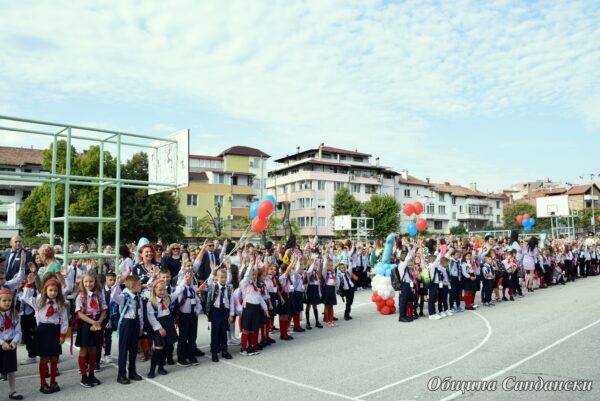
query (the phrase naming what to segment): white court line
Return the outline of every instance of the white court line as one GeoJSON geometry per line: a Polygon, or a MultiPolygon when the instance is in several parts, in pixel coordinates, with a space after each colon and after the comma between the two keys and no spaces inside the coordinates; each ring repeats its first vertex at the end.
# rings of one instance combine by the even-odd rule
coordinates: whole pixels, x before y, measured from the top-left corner
{"type": "Polygon", "coordinates": [[[461,356],[453,360],[442,365],[438,366],[417,374],[411,376],[401,380],[371,391],[360,395],[355,398],[357,399],[361,399],[388,389],[393,387],[423,376],[437,370],[444,368],[453,364],[465,358],[475,352],[485,344],[490,338],[493,332],[492,328],[488,320],[483,316],[476,312],[472,311],[471,313],[473,313],[482,319],[486,325],[487,329],[487,335],[477,346],[473,348],[469,351],[461,356]]]}
{"type": "Polygon", "coordinates": [[[345,399],[352,400],[356,401],[358,399],[353,397],[342,394],[319,388],[295,381],[276,376],[250,368],[226,361],[221,361],[225,364],[263,376],[280,381],[284,383],[293,385],[311,390],[329,395],[339,397],[345,399]]]}
{"type": "MultiPolygon", "coordinates": [[[[496,372],[489,376],[485,377],[482,381],[487,381],[495,378],[502,375],[511,370],[536,357],[544,353],[554,347],[584,331],[600,323],[600,320],[598,320],[568,335],[541,349],[527,357],[524,358],[503,369],[496,372]]],[[[462,392],[458,391],[449,396],[442,399],[439,401],[445,401],[452,400],[462,395],[462,392]]]]}

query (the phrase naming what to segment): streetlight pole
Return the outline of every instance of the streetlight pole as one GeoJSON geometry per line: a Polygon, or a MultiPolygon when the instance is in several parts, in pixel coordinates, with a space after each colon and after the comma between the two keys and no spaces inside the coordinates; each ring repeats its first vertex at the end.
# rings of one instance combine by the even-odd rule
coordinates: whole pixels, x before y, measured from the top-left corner
{"type": "MultiPolygon", "coordinates": [[[[595,235],[596,232],[596,227],[595,229],[596,224],[595,213],[594,190],[594,179],[597,175],[593,173],[590,173],[591,189],[591,195],[592,215],[592,222],[591,220],[592,226],[592,230],[595,235]]],[[[579,177],[582,179],[585,177],[581,176],[579,177]]]]}

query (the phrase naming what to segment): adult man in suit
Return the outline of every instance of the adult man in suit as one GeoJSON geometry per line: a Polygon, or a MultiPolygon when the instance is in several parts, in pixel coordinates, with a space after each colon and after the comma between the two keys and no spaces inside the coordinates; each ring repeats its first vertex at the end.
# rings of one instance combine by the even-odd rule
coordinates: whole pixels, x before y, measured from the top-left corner
{"type": "Polygon", "coordinates": [[[220,265],[220,260],[219,253],[215,251],[215,247],[214,242],[212,242],[207,239],[204,243],[199,254],[196,259],[195,264],[198,264],[197,274],[199,281],[205,281],[210,276],[211,272],[211,264],[220,265]]]}
{"type": "Polygon", "coordinates": [[[21,237],[17,235],[12,237],[10,241],[11,249],[5,252],[4,255],[5,262],[4,267],[6,281],[11,280],[15,274],[17,274],[19,270],[22,262],[27,269],[28,263],[32,260],[32,256],[30,252],[25,250],[22,246],[22,241],[21,237]],[[26,260],[22,261],[23,257],[26,260]]]}

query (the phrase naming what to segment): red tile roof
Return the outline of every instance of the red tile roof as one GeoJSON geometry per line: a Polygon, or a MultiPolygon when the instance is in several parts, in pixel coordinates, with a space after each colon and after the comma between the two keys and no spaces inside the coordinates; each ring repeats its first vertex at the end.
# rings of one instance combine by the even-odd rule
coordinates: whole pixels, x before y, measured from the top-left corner
{"type": "Polygon", "coordinates": [[[399,181],[397,181],[401,184],[415,185],[426,186],[432,186],[433,184],[427,182],[410,175],[407,176],[407,179],[404,179],[402,175],[399,176],[399,181]]]}
{"type": "Polygon", "coordinates": [[[244,146],[233,146],[223,151],[219,156],[222,157],[229,154],[234,155],[238,155],[256,157],[261,157],[268,158],[271,156],[258,149],[244,146]]]}
{"type": "MultiPolygon", "coordinates": [[[[579,185],[571,187],[567,192],[567,195],[580,195],[585,194],[589,191],[591,190],[591,185],[593,184],[585,184],[583,185],[579,185]]],[[[598,188],[598,186],[594,184],[594,191],[600,194],[600,188],[598,188]]]]}
{"type": "Polygon", "coordinates": [[[210,156],[204,155],[191,155],[190,153],[189,158],[194,159],[208,160],[223,161],[223,158],[221,157],[210,156]]]}
{"type": "Polygon", "coordinates": [[[354,156],[359,156],[366,157],[371,156],[370,154],[362,153],[357,151],[353,151],[332,147],[326,146],[322,146],[322,151],[332,153],[342,154],[354,156]]]}
{"type": "Polygon", "coordinates": [[[36,165],[42,165],[43,159],[43,151],[38,149],[21,148],[13,147],[8,147],[0,146],[0,164],[13,166],[36,165]]]}

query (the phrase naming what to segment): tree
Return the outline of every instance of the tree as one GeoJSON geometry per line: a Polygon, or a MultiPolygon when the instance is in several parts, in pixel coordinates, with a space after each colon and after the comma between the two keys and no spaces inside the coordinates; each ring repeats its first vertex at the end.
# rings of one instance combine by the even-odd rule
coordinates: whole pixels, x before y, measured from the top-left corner
{"type": "Polygon", "coordinates": [[[371,196],[370,200],[363,204],[365,213],[369,217],[374,219],[374,235],[381,238],[386,236],[390,233],[397,232],[399,228],[399,220],[398,215],[401,209],[399,204],[392,195],[379,195],[375,194],[371,196]]]}
{"type": "MultiPolygon", "coordinates": [[[[528,214],[532,217],[536,216],[536,208],[532,205],[526,202],[519,202],[513,204],[504,210],[503,216],[504,218],[504,228],[512,230],[522,230],[523,226],[516,221],[517,216],[521,215],[528,214]]],[[[536,222],[532,231],[545,230],[550,229],[550,219],[546,218],[536,218],[536,222]]]]}
{"type": "Polygon", "coordinates": [[[467,233],[466,228],[462,223],[457,226],[454,226],[450,228],[450,234],[455,235],[463,235],[467,233]]]}
{"type": "Polygon", "coordinates": [[[201,238],[205,238],[214,237],[214,227],[210,217],[207,215],[201,218],[196,220],[192,226],[190,231],[192,236],[196,239],[198,246],[201,238]]]}
{"type": "MultiPolygon", "coordinates": [[[[584,208],[586,209],[579,210],[577,218],[575,220],[575,224],[577,228],[582,229],[586,231],[591,231],[593,226],[592,225],[592,208],[584,208]]],[[[600,227],[600,223],[597,219],[600,214],[600,210],[596,208],[594,213],[595,225],[596,227],[600,227]]]]}
{"type": "Polygon", "coordinates": [[[354,197],[346,187],[342,187],[336,192],[334,197],[333,212],[333,216],[348,215],[358,217],[363,209],[361,202],[355,199],[354,197]]]}

